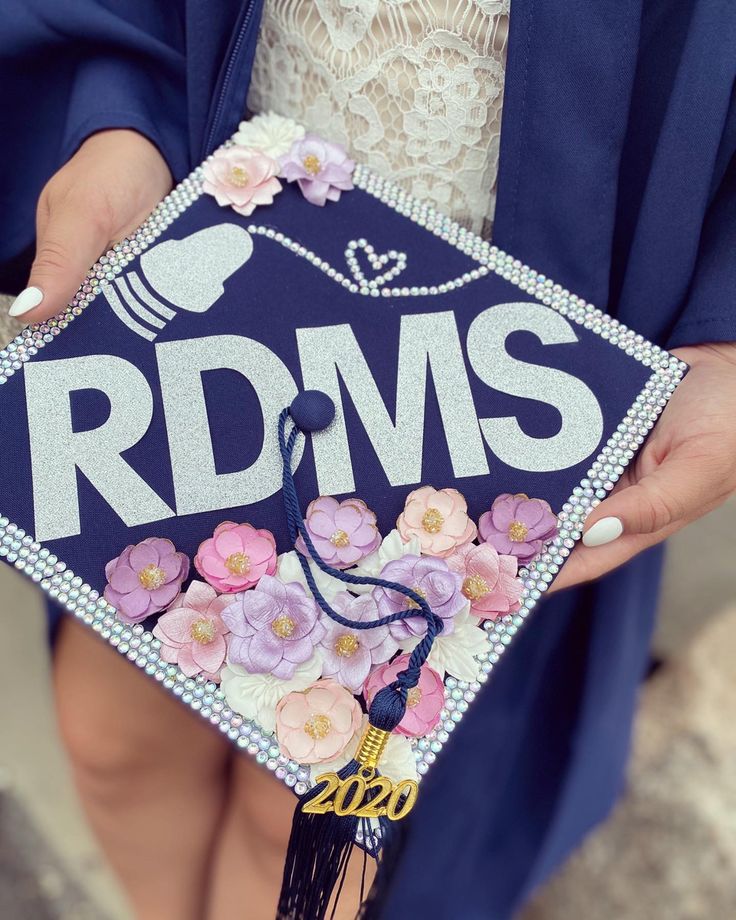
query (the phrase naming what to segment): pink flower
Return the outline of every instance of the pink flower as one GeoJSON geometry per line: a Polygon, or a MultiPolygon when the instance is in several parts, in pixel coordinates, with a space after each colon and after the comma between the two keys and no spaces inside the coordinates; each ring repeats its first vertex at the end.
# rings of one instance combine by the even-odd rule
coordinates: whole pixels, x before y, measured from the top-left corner
{"type": "Polygon", "coordinates": [[[171,540],[151,536],[135,545],[128,545],[118,557],[107,563],[105,572],[108,583],[104,592],[105,599],[116,608],[120,619],[128,623],[137,623],[166,608],[178,594],[189,572],[189,560],[183,553],[177,552],[171,540]]]}
{"type": "MultiPolygon", "coordinates": [[[[398,649],[398,644],[390,633],[388,625],[359,630],[340,625],[328,617],[322,619],[326,632],[320,643],[324,676],[333,678],[356,694],[360,691],[372,665],[388,661],[398,649]]],[[[369,622],[377,620],[379,616],[375,601],[370,595],[353,596],[347,592],[338,593],[332,602],[333,609],[346,618],[354,621],[369,622]]]]}
{"type": "Polygon", "coordinates": [[[482,515],[479,522],[479,529],[481,538],[495,547],[499,553],[516,556],[522,565],[529,563],[544,547],[545,542],[555,536],[557,525],[556,518],[548,503],[541,499],[530,498],[524,493],[513,495],[507,493],[498,496],[494,501],[490,510],[482,515]]]}
{"type": "Polygon", "coordinates": [[[195,568],[215,589],[223,593],[234,593],[254,587],[263,575],[272,575],[276,571],[277,559],[275,539],[272,533],[265,529],[258,530],[246,523],[223,522],[215,529],[214,534],[200,545],[194,560],[195,568]]]}
{"type": "Polygon", "coordinates": [[[282,176],[289,182],[297,182],[304,196],[310,203],[323,207],[327,200],[338,201],[343,190],[353,189],[352,175],[355,165],[341,145],[329,142],[314,134],[307,134],[302,138],[295,140],[288,153],[280,158],[282,176]]]}
{"type": "Polygon", "coordinates": [[[517,578],[518,562],[514,556],[500,555],[491,544],[486,543],[479,545],[467,544],[446,560],[449,567],[463,577],[461,592],[470,602],[470,612],[483,619],[497,619],[519,608],[522,589],[521,581],[517,578]]]}
{"type": "Polygon", "coordinates": [[[403,540],[407,542],[413,537],[419,538],[422,554],[440,557],[446,557],[452,554],[458,547],[475,539],[477,532],[475,525],[467,515],[467,504],[464,498],[457,490],[450,488],[437,490],[431,486],[425,486],[411,492],[407,497],[404,509],[397,521],[397,527],[403,540]]]}
{"type": "MultiPolygon", "coordinates": [[[[406,736],[419,737],[428,734],[439,720],[441,711],[444,705],[444,684],[439,674],[426,663],[421,669],[418,684],[408,692],[406,712],[395,731],[406,736]]],[[[368,707],[379,690],[395,681],[399,673],[407,668],[410,655],[400,655],[392,662],[376,668],[370,675],[364,687],[364,691],[368,707]]]]}
{"type": "MultiPolygon", "coordinates": [[[[334,498],[327,496],[321,496],[310,503],[307,509],[305,524],[316,550],[326,563],[337,568],[345,568],[353,565],[374,551],[381,544],[381,536],[376,525],[376,516],[361,499],[349,499],[339,502],[334,498]]],[[[296,549],[308,556],[307,548],[301,536],[296,541],[296,549]]]]}
{"type": "Polygon", "coordinates": [[[164,661],[176,664],[188,678],[202,673],[208,680],[219,682],[221,669],[225,660],[227,649],[225,637],[227,629],[220,615],[225,606],[231,602],[230,596],[219,596],[211,586],[200,581],[193,581],[185,593],[180,595],[166,612],[160,616],[152,632],[162,643],[160,654],[164,661]]]}
{"type": "Polygon", "coordinates": [[[360,705],[355,697],[347,690],[332,679],[323,679],[312,684],[303,691],[293,692],[281,699],[276,708],[276,735],[282,751],[286,756],[305,764],[325,763],[337,757],[345,748],[360,726],[362,713],[360,705]]]}
{"type": "Polygon", "coordinates": [[[248,148],[235,146],[225,149],[218,149],[203,165],[203,192],[213,195],[220,206],[230,205],[238,214],[249,216],[257,206],[271,204],[274,196],[283,189],[280,181],[276,178],[279,168],[277,161],[264,153],[248,148]]]}
{"type": "Polygon", "coordinates": [[[223,621],[231,632],[229,655],[231,662],[241,665],[250,673],[269,673],[280,679],[291,680],[298,666],[311,658],[314,652],[314,645],[323,638],[325,631],[316,602],[305,591],[301,584],[294,582],[286,584],[271,576],[263,576],[255,590],[238,594],[222,612],[223,621]]]}

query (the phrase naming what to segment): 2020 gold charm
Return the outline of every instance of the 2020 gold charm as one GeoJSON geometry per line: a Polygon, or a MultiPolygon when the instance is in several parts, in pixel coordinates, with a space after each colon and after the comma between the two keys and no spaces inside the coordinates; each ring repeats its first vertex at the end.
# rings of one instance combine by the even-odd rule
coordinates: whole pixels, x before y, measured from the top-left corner
{"type": "Polygon", "coordinates": [[[418,783],[408,778],[396,783],[377,773],[377,766],[391,733],[368,724],[354,757],[359,766],[357,772],[343,779],[336,772],[324,773],[316,778],[316,784],[324,784],[324,788],[301,809],[306,813],[323,814],[334,812],[338,816],[351,815],[360,818],[377,818],[384,817],[394,822],[407,816],[414,806],[418,793],[418,783]]]}
{"type": "Polygon", "coordinates": [[[324,814],[334,811],[337,816],[351,815],[360,818],[379,818],[384,816],[393,822],[407,816],[417,800],[418,788],[416,781],[408,779],[395,783],[386,777],[376,774],[375,769],[362,767],[360,771],[344,779],[340,778],[337,773],[326,773],[317,777],[316,784],[325,784],[323,790],[302,807],[305,813],[324,814]]]}

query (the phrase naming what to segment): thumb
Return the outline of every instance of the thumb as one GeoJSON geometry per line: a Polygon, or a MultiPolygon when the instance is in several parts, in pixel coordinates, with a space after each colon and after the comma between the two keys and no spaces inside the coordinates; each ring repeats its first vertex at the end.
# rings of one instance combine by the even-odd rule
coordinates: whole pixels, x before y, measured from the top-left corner
{"type": "Polygon", "coordinates": [[[675,451],[660,465],[634,483],[616,491],[591,514],[587,521],[582,541],[588,547],[602,546],[624,534],[629,537],[637,536],[646,538],[645,543],[653,543],[708,511],[718,491],[704,467],[703,459],[694,458],[687,450],[675,451]]]}
{"type": "Polygon", "coordinates": [[[42,218],[39,210],[37,248],[27,287],[17,297],[9,309],[10,317],[21,317],[29,323],[40,322],[60,313],[73,297],[90,267],[107,247],[110,237],[104,221],[95,218],[90,202],[80,202],[79,196],[68,196],[42,218]]]}
{"type": "Polygon", "coordinates": [[[720,489],[716,481],[718,473],[701,458],[697,459],[684,450],[671,453],[658,467],[635,482],[623,476],[616,490],[590,514],[586,522],[581,545],[577,547],[553,584],[552,591],[559,591],[576,584],[593,580],[623,564],[639,553],[668,537],[690,521],[704,514],[718,504],[720,489]]]}

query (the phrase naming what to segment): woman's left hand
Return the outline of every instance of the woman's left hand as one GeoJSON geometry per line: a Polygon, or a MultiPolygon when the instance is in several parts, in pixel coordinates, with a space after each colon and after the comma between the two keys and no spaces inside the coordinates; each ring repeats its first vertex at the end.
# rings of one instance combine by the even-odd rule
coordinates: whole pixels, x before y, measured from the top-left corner
{"type": "Polygon", "coordinates": [[[653,431],[608,498],[592,511],[585,525],[582,544],[577,546],[550,590],[556,591],[597,578],[618,567],[645,549],[665,539],[686,525],[717,507],[736,491],[736,343],[721,343],[676,349],[674,354],[690,365],[690,371],[675,392],[653,431]]]}

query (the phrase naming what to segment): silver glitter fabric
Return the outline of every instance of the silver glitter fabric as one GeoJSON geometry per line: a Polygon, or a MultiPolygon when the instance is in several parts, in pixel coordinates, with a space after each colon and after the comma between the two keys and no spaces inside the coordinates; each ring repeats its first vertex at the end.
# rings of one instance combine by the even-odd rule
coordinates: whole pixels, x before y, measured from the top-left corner
{"type": "Polygon", "coordinates": [[[80,470],[127,525],[131,527],[174,516],[174,512],[120,455],[147,432],[153,416],[153,400],[150,388],[142,372],[129,362],[115,355],[91,355],[73,359],[31,363],[25,368],[25,379],[33,481],[35,526],[39,539],[50,540],[80,533],[80,523],[76,470],[80,470]],[[103,388],[110,404],[110,413],[104,424],[91,431],[74,431],[69,393],[78,388],[103,388]]]}
{"type": "Polygon", "coordinates": [[[271,350],[253,339],[238,335],[219,335],[194,339],[162,343],[156,346],[169,442],[178,515],[189,514],[256,503],[277,492],[282,486],[282,463],[276,438],[265,438],[258,459],[244,471],[217,474],[202,380],[202,372],[214,368],[233,368],[247,376],[256,390],[265,429],[276,431],[280,411],[297,396],[297,386],[285,365],[271,350]]]}
{"type": "Polygon", "coordinates": [[[506,337],[515,330],[532,331],[544,345],[577,342],[573,326],[566,318],[540,304],[510,303],[498,305],[480,313],[473,321],[468,332],[468,354],[471,365],[483,382],[497,391],[538,400],[553,406],[561,413],[560,431],[552,437],[536,438],[526,435],[515,417],[480,419],[480,425],[489,447],[503,462],[516,469],[540,472],[565,469],[583,461],[596,449],[603,433],[603,417],[597,397],[579,378],[555,368],[524,362],[510,356],[505,349],[506,337]]]}
{"type": "MultiPolygon", "coordinates": [[[[529,304],[524,304],[525,320],[545,342],[574,340],[575,326],[584,327],[651,370],[645,386],[559,512],[557,534],[543,554],[520,572],[524,587],[520,611],[486,624],[487,650],[479,659],[476,681],[445,680],[445,702],[438,725],[425,737],[412,740],[419,777],[425,774],[553,580],[580,537],[586,517],[613,488],[656,421],[686,370],[685,364],[611,317],[361,166],[353,174],[356,186],[470,257],[477,266],[462,275],[430,287],[400,286],[407,256],[398,251],[375,252],[364,239],[349,242],[346,275],[288,236],[265,226],[249,225],[246,237],[264,236],[304,258],[341,286],[366,297],[410,297],[448,293],[493,272],[567,321],[537,320],[529,304]],[[359,251],[377,273],[368,281],[360,268],[359,251]]],[[[115,609],[36,539],[5,517],[0,517],[0,555],[140,668],[301,795],[312,782],[310,769],[282,755],[274,736],[229,708],[221,689],[203,677],[187,678],[177,667],[161,660],[159,641],[140,625],[128,626],[117,620],[115,609]]],[[[98,259],[66,311],[53,320],[28,327],[0,352],[0,386],[58,336],[136,257],[147,252],[162,232],[201,195],[201,171],[199,167],[158,206],[141,228],[98,259]]],[[[538,377],[527,365],[523,372],[534,386],[545,388],[545,397],[558,405],[564,420],[554,464],[575,463],[568,436],[581,416],[600,435],[600,420],[585,391],[576,391],[567,375],[538,377]]],[[[176,285],[182,250],[161,261],[144,259],[142,270],[157,291],[168,291],[173,303],[191,310],[207,309],[225,277],[251,255],[242,235],[232,261],[216,262],[218,283],[210,281],[187,300],[176,285]]],[[[366,426],[373,426],[385,442],[387,462],[395,481],[415,482],[416,455],[398,457],[399,425],[391,426],[371,396],[370,381],[361,377],[359,365],[351,367],[355,387],[361,387],[361,413],[366,426]]],[[[470,423],[451,432],[451,456],[457,470],[487,471],[481,436],[496,444],[497,424],[512,424],[508,419],[482,420],[480,431],[469,408],[470,423]]],[[[344,470],[334,473],[346,448],[339,416],[318,463],[321,488],[328,493],[352,490],[344,470]]],[[[469,349],[475,370],[494,387],[513,393],[502,370],[489,371],[478,326],[470,335],[469,349]]],[[[516,466],[525,458],[529,469],[546,468],[520,433],[509,441],[516,466]]],[[[406,346],[427,356],[442,401],[444,392],[441,371],[433,364],[430,338],[406,346]]],[[[454,335],[440,312],[434,316],[435,333],[444,337],[444,360],[454,335]]],[[[305,332],[299,343],[307,374],[310,348],[337,348],[332,341],[310,342],[305,332]]],[[[421,440],[421,424],[404,407],[400,430],[421,440]]],[[[206,472],[211,459],[198,448],[185,458],[184,464],[202,463],[206,472]]],[[[164,367],[177,365],[174,343],[161,347],[164,367]]],[[[164,304],[145,302],[158,318],[175,323],[164,304]]],[[[198,498],[183,488],[176,499],[196,511],[198,498]]],[[[334,392],[335,379],[315,376],[309,384],[334,392]]],[[[507,305],[507,322],[519,322],[518,304],[507,305]]],[[[200,398],[194,377],[186,393],[195,404],[200,398]]],[[[416,380],[407,378],[405,392],[421,389],[416,380]]],[[[242,502],[228,493],[222,504],[242,502]]],[[[279,385],[288,390],[292,383],[285,379],[279,385]]],[[[247,360],[261,360],[254,351],[247,360]]]]}
{"type": "Polygon", "coordinates": [[[305,389],[317,389],[329,394],[336,407],[336,421],[313,442],[320,494],[332,495],[352,492],[355,488],[347,432],[342,410],[341,379],[353,402],[391,486],[410,485],[421,481],[425,436],[426,381],[429,365],[441,413],[453,468],[457,477],[487,474],[489,470],[466,370],[454,313],[445,311],[431,314],[404,315],[401,320],[395,412],[391,418],[350,325],[297,329],[297,338],[305,389]]]}

